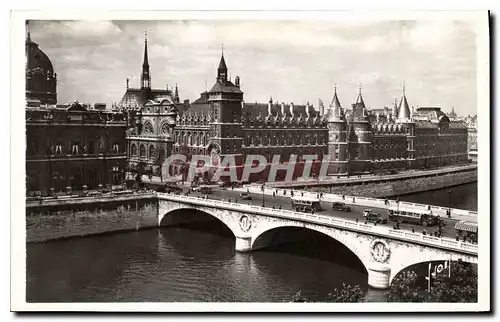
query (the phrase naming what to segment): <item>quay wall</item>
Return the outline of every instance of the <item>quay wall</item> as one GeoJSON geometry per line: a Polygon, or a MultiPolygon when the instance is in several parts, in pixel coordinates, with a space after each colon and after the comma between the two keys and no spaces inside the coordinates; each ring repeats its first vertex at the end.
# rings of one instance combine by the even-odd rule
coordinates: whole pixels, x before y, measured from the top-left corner
{"type": "Polygon", "coordinates": [[[427,176],[411,177],[392,179],[370,180],[347,183],[337,183],[297,186],[293,185],[295,189],[306,188],[307,190],[319,192],[330,192],[335,194],[379,198],[391,197],[396,196],[424,191],[440,189],[470,183],[477,182],[477,169],[467,169],[462,171],[438,173],[439,174],[431,174],[427,176]]]}
{"type": "Polygon", "coordinates": [[[30,243],[74,237],[148,228],[157,226],[158,200],[154,194],[123,196],[115,198],[76,198],[69,200],[47,200],[26,203],[26,242],[30,243]]]}

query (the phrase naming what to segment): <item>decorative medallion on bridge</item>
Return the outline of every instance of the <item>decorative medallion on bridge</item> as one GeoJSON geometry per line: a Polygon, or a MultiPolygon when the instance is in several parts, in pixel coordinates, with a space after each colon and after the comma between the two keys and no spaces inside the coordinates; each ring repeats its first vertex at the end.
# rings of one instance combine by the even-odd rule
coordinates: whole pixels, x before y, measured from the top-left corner
{"type": "Polygon", "coordinates": [[[248,232],[251,228],[252,225],[251,220],[248,216],[244,215],[242,216],[241,216],[239,221],[240,227],[243,232],[248,232]]]}
{"type": "Polygon", "coordinates": [[[370,247],[372,256],[376,262],[386,263],[390,256],[390,249],[388,245],[385,241],[378,239],[373,241],[370,247]]]}

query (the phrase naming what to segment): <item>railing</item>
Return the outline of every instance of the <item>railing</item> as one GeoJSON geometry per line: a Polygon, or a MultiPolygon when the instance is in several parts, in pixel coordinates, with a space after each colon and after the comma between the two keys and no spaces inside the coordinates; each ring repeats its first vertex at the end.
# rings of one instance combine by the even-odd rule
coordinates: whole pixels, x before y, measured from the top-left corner
{"type": "Polygon", "coordinates": [[[160,200],[161,199],[177,202],[182,202],[204,206],[214,206],[214,208],[220,208],[240,211],[296,220],[300,220],[318,224],[350,229],[350,230],[391,237],[399,240],[416,242],[427,245],[440,248],[446,248],[459,251],[464,251],[477,256],[478,250],[478,245],[469,243],[457,241],[446,237],[441,238],[413,233],[400,230],[395,230],[380,226],[368,225],[363,223],[326,216],[270,208],[210,199],[206,199],[202,197],[193,197],[182,195],[173,195],[165,193],[156,193],[160,200]]]}
{"type": "Polygon", "coordinates": [[[34,207],[57,204],[60,202],[64,202],[71,201],[72,203],[76,203],[95,202],[95,200],[103,199],[124,200],[126,199],[146,196],[156,197],[155,191],[134,191],[127,194],[113,193],[113,192],[102,194],[90,195],[86,196],[76,195],[62,195],[55,197],[47,197],[39,199],[30,199],[26,201],[26,207],[34,207]]]}
{"type": "MultiPolygon", "coordinates": [[[[331,202],[343,202],[352,205],[358,205],[370,207],[381,207],[394,210],[398,209],[401,211],[407,211],[418,210],[425,211],[428,209],[428,205],[399,201],[399,209],[397,203],[393,200],[389,200],[389,205],[386,205],[384,199],[344,195],[344,198],[340,195],[335,194],[323,193],[322,201],[331,202]]],[[[283,192],[286,191],[286,196],[290,196],[293,190],[294,196],[298,196],[303,192],[305,197],[316,197],[318,193],[314,192],[309,192],[301,190],[274,188],[265,188],[264,194],[269,195],[278,190],[280,196],[283,196],[283,192]]],[[[470,219],[477,219],[477,212],[460,209],[451,208],[451,215],[456,215],[474,217],[470,219]]],[[[445,217],[449,208],[436,206],[431,206],[432,212],[445,217]]],[[[260,187],[252,186],[243,188],[248,190],[252,193],[258,193],[262,194],[262,191],[260,187]]]]}

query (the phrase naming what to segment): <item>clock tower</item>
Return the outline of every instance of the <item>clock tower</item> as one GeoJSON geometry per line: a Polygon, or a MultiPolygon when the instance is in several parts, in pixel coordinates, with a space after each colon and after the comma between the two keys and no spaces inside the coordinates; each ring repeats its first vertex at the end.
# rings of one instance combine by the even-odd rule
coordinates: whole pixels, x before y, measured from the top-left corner
{"type": "MultiPolygon", "coordinates": [[[[222,53],[217,73],[216,82],[208,93],[208,101],[210,108],[211,117],[209,146],[207,151],[211,158],[212,168],[213,173],[222,166],[227,169],[227,165],[232,166],[236,165],[237,176],[240,178],[243,164],[242,145],[243,141],[242,126],[242,111],[243,93],[240,89],[239,82],[239,77],[236,77],[234,85],[228,77],[228,71],[223,53],[222,53]],[[225,164],[225,158],[229,157],[234,158],[236,164],[225,164]]],[[[221,177],[220,179],[224,181],[230,180],[230,177],[221,177]]]]}

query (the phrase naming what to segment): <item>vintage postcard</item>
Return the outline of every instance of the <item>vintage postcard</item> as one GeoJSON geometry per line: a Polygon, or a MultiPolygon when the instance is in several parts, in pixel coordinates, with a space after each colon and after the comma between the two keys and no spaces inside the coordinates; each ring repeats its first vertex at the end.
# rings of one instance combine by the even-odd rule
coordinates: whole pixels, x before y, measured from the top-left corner
{"type": "Polygon", "coordinates": [[[18,311],[109,311],[323,312],[490,311],[489,66],[489,12],[216,12],[25,12],[12,13],[12,172],[27,179],[12,181],[11,310],[18,311]]]}

